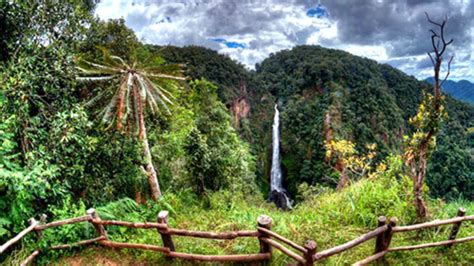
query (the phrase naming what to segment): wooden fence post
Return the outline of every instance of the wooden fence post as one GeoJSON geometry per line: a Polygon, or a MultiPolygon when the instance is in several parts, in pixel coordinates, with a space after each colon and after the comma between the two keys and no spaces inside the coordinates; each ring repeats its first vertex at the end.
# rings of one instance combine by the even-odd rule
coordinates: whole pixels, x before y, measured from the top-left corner
{"type": "Polygon", "coordinates": [[[314,264],[315,259],[314,256],[316,254],[317,246],[316,242],[312,240],[307,240],[304,246],[304,247],[306,250],[304,257],[306,261],[305,266],[313,266],[314,264]]]}
{"type": "Polygon", "coordinates": [[[96,211],[94,208],[91,208],[86,211],[86,212],[91,218],[90,222],[91,222],[94,227],[96,231],[101,237],[105,237],[105,240],[107,240],[107,234],[105,229],[103,225],[94,223],[94,220],[101,220],[96,211]]]}
{"type": "MultiPolygon", "coordinates": [[[[47,215],[46,214],[42,214],[41,213],[40,218],[38,225],[40,225],[45,224],[47,219],[47,215]]],[[[35,230],[35,234],[36,234],[38,240],[42,238],[43,235],[42,230],[35,230]]],[[[28,220],[30,225],[37,221],[33,218],[32,218],[28,220]]]]}
{"type": "MultiPolygon", "coordinates": [[[[32,224],[38,224],[38,225],[41,223],[35,220],[37,219],[31,218],[28,220],[30,226],[34,225],[32,224]]],[[[39,239],[40,241],[41,236],[42,238],[42,232],[40,230],[36,230],[34,231],[35,233],[38,241],[39,239]]]]}
{"type": "MultiPolygon", "coordinates": [[[[385,231],[384,233],[379,234],[376,239],[375,249],[374,254],[378,253],[384,250],[385,235],[385,231]]],[[[378,219],[378,227],[384,226],[386,223],[386,217],[384,216],[380,216],[378,219]]]]}
{"type": "MultiPolygon", "coordinates": [[[[453,226],[448,240],[452,240],[456,239],[456,237],[458,233],[462,223],[462,221],[459,222],[454,224],[453,226]]],[[[460,217],[464,217],[466,212],[464,208],[459,208],[458,211],[457,216],[460,217]]],[[[453,245],[451,244],[450,244],[446,246],[449,248],[453,245]]]]}
{"type": "MultiPolygon", "coordinates": [[[[260,249],[260,253],[266,253],[270,254],[271,259],[272,249],[271,245],[266,243],[267,242],[262,241],[262,238],[268,238],[272,237],[270,236],[264,232],[259,230],[259,237],[260,249]]],[[[260,215],[257,220],[257,226],[260,227],[270,230],[271,230],[272,226],[272,218],[266,215],[260,215]]]]}
{"type": "MultiPolygon", "coordinates": [[[[378,227],[382,227],[387,224],[387,228],[387,230],[377,236],[374,254],[375,254],[379,253],[388,249],[393,235],[393,227],[395,227],[397,222],[397,218],[394,217],[390,219],[388,225],[387,220],[385,216],[380,216],[378,219],[378,227]]],[[[379,259],[383,259],[383,256],[380,258],[379,259]]]]}
{"type": "Polygon", "coordinates": [[[389,222],[388,225],[388,227],[384,234],[384,249],[382,250],[387,250],[389,247],[393,234],[393,229],[396,225],[398,221],[396,217],[392,217],[389,222]]]}
{"type": "Polygon", "coordinates": [[[169,250],[173,252],[175,251],[175,247],[171,236],[168,232],[168,221],[169,212],[167,211],[160,211],[158,215],[157,220],[158,223],[166,225],[167,227],[166,229],[157,229],[162,238],[163,244],[165,247],[169,248],[169,250]]]}

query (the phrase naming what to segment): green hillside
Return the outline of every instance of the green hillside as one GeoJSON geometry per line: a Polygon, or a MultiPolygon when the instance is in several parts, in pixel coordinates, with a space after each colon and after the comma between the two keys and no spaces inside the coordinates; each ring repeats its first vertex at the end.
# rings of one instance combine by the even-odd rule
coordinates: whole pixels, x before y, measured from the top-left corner
{"type": "MultiPolygon", "coordinates": [[[[258,160],[258,175],[264,184],[269,176],[270,161],[271,129],[274,102],[278,102],[282,111],[282,155],[287,187],[294,197],[297,193],[297,186],[304,182],[314,185],[322,184],[334,187],[338,179],[325,162],[325,129],[324,118],[327,113],[332,117],[330,128],[333,132],[332,137],[350,140],[357,145],[357,149],[364,153],[366,144],[373,143],[377,145],[378,158],[382,158],[391,153],[402,153],[403,137],[412,131],[407,119],[415,114],[423,92],[432,90],[428,83],[419,81],[390,66],[344,52],[316,46],[300,46],[287,51],[276,53],[256,66],[256,71],[246,71],[243,66],[211,50],[200,47],[167,47],[162,50],[163,56],[171,62],[185,63],[192,78],[203,77],[217,84],[220,97],[231,110],[236,101],[243,99],[250,107],[249,113],[243,117],[234,113],[243,125],[238,128],[242,136],[249,142],[258,160]]],[[[438,159],[432,161],[428,177],[432,195],[447,199],[465,198],[474,199],[473,184],[474,163],[471,156],[474,145],[472,131],[468,129],[474,127],[474,107],[447,96],[446,105],[449,116],[439,137],[438,148],[433,157],[438,159]]]]}

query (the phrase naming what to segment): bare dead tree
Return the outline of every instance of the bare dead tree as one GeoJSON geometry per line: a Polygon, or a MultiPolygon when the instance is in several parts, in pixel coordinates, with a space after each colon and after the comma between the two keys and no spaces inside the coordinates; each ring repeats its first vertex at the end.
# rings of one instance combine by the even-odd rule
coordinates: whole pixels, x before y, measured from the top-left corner
{"type": "MultiPolygon", "coordinates": [[[[450,68],[453,56],[450,57],[448,64],[448,69],[444,79],[440,83],[440,72],[444,54],[448,46],[453,43],[453,38],[448,41],[445,40],[444,32],[445,26],[448,20],[447,16],[441,23],[434,22],[429,16],[428,13],[425,12],[428,21],[439,28],[439,33],[431,29],[430,31],[432,34],[431,39],[433,51],[428,53],[429,58],[430,57],[434,70],[434,92],[435,100],[440,99],[441,93],[441,87],[450,75],[450,68]]],[[[441,103],[441,101],[437,101],[436,103],[441,103]]]]}
{"type": "Polygon", "coordinates": [[[449,76],[451,64],[453,57],[451,56],[448,62],[448,67],[447,72],[443,80],[440,80],[440,72],[446,50],[449,45],[453,43],[453,39],[446,41],[444,32],[448,17],[444,18],[441,23],[432,20],[425,11],[428,22],[435,26],[437,30],[431,29],[431,40],[433,51],[428,53],[432,63],[434,71],[433,95],[428,95],[422,103],[423,108],[419,108],[417,116],[411,119],[412,123],[418,126],[417,131],[413,136],[411,144],[406,153],[407,163],[410,167],[413,184],[415,205],[419,219],[425,219],[428,214],[427,207],[423,197],[423,187],[426,174],[427,162],[430,151],[430,147],[439,131],[444,112],[443,103],[444,99],[440,89],[449,76]]]}

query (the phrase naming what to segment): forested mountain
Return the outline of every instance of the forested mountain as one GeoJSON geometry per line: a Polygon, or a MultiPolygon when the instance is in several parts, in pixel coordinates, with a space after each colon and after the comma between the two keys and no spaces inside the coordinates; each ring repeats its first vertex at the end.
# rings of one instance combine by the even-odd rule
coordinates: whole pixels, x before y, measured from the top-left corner
{"type": "MultiPolygon", "coordinates": [[[[443,91],[447,94],[451,95],[454,98],[461,101],[467,102],[471,104],[474,104],[474,84],[466,80],[455,81],[451,80],[446,80],[443,85],[443,91]]],[[[433,78],[428,78],[425,80],[431,84],[433,83],[433,78]]]]}
{"type": "MultiPolygon", "coordinates": [[[[407,120],[415,114],[424,91],[431,91],[431,85],[417,80],[390,66],[344,52],[316,46],[301,46],[274,54],[256,66],[256,71],[247,71],[240,65],[226,57],[208,49],[197,47],[167,47],[162,50],[164,57],[171,62],[185,63],[192,78],[201,75],[217,84],[220,97],[233,112],[234,119],[247,126],[239,129],[243,137],[252,144],[252,149],[257,157],[259,178],[265,183],[270,170],[271,128],[274,102],[278,102],[282,118],[282,162],[286,178],[285,183],[292,195],[297,194],[297,187],[302,183],[336,186],[338,176],[334,174],[334,162],[329,162],[326,153],[325,143],[333,139],[342,139],[351,141],[361,153],[367,152],[367,145],[376,143],[377,160],[391,153],[401,153],[404,143],[403,137],[413,130],[407,120]],[[243,114],[235,112],[236,106],[244,101],[249,111],[243,114]],[[222,76],[230,78],[222,80],[222,76]]],[[[472,158],[474,117],[474,107],[446,96],[448,117],[438,140],[438,147],[430,164],[428,180],[432,195],[450,199],[460,197],[474,199],[474,162],[472,158]]]]}

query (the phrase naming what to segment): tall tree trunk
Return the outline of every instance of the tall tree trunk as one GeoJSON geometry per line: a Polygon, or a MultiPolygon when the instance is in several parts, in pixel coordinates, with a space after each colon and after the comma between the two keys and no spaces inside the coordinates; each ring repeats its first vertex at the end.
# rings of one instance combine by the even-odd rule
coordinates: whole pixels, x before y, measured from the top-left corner
{"type": "Polygon", "coordinates": [[[137,101],[138,105],[139,125],[139,139],[141,139],[144,158],[144,165],[145,171],[150,188],[151,195],[152,199],[156,201],[157,199],[161,197],[161,192],[157,177],[157,174],[152,161],[152,158],[148,141],[144,117],[144,96],[140,95],[136,87],[134,90],[134,96],[139,96],[136,98],[141,99],[137,101]]]}
{"type": "Polygon", "coordinates": [[[144,128],[145,136],[142,140],[145,163],[145,169],[147,177],[151,192],[151,195],[153,200],[157,200],[161,196],[161,192],[157,177],[157,174],[153,164],[150,150],[148,140],[146,136],[146,128],[145,130],[144,128]]]}
{"type": "Polygon", "coordinates": [[[428,215],[428,210],[425,202],[423,198],[423,188],[424,180],[426,173],[427,160],[426,156],[426,152],[421,152],[417,161],[418,162],[412,162],[411,167],[412,176],[413,180],[413,184],[414,202],[418,218],[424,220],[428,215]]]}
{"type": "Polygon", "coordinates": [[[347,173],[347,169],[343,162],[342,158],[338,158],[336,162],[336,167],[335,165],[336,170],[338,170],[340,174],[340,178],[338,182],[336,190],[339,191],[346,187],[349,182],[349,178],[347,173]]]}

